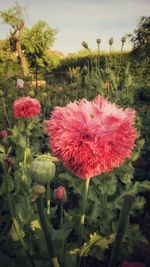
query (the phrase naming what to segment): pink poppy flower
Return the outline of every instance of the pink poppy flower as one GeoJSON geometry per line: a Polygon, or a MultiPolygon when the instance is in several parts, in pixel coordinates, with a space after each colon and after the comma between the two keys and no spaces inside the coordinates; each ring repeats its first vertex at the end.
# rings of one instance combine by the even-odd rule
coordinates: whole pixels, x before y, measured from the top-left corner
{"type": "Polygon", "coordinates": [[[17,79],[17,88],[19,89],[23,89],[24,85],[24,81],[21,79],[17,79]]]}
{"type": "Polygon", "coordinates": [[[8,136],[8,131],[7,130],[3,130],[1,131],[0,132],[0,138],[3,138],[8,136]]]}
{"type": "Polygon", "coordinates": [[[39,115],[41,107],[39,101],[33,98],[27,97],[22,97],[17,99],[16,99],[13,104],[13,112],[15,117],[18,118],[31,118],[36,116],[39,115]]]}
{"type": "Polygon", "coordinates": [[[145,267],[145,264],[144,263],[132,262],[128,262],[126,261],[122,263],[121,266],[122,267],[145,267]]]}
{"type": "Polygon", "coordinates": [[[100,95],[91,101],[88,101],[84,99],[70,103],[65,107],[56,107],[52,114],[50,120],[45,121],[46,127],[46,131],[49,137],[49,144],[55,156],[61,161],[62,161],[65,167],[70,169],[78,176],[83,179],[90,178],[99,174],[110,171],[114,168],[120,166],[125,160],[127,158],[131,156],[131,152],[135,145],[136,131],[134,127],[135,111],[128,108],[126,109],[120,108],[116,105],[109,102],[100,95]]]}

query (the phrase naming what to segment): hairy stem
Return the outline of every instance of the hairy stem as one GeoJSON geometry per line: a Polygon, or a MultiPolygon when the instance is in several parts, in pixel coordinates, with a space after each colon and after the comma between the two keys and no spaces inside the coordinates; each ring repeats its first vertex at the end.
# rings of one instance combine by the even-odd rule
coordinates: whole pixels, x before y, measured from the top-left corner
{"type": "MultiPolygon", "coordinates": [[[[89,188],[90,178],[87,178],[86,180],[85,178],[84,185],[83,197],[81,209],[80,224],[79,240],[78,242],[79,248],[82,246],[83,236],[84,227],[85,219],[85,215],[86,203],[88,191],[89,188]]],[[[81,266],[80,265],[81,258],[79,254],[78,253],[77,260],[77,267],[81,266]]]]}
{"type": "Polygon", "coordinates": [[[51,209],[50,205],[51,207],[50,198],[50,182],[47,182],[47,214],[50,215],[50,207],[51,209]]]}
{"type": "Polygon", "coordinates": [[[116,236],[113,247],[110,261],[108,267],[115,267],[117,263],[118,257],[120,253],[121,245],[126,228],[128,223],[129,215],[134,198],[132,195],[127,195],[124,200],[120,214],[119,219],[118,228],[116,236]]]}
{"type": "Polygon", "coordinates": [[[37,206],[40,220],[41,224],[45,239],[49,253],[52,263],[53,267],[60,267],[60,265],[58,261],[58,259],[54,250],[52,241],[49,230],[48,231],[48,226],[45,218],[43,202],[43,198],[41,197],[40,196],[37,200],[37,206]]]}

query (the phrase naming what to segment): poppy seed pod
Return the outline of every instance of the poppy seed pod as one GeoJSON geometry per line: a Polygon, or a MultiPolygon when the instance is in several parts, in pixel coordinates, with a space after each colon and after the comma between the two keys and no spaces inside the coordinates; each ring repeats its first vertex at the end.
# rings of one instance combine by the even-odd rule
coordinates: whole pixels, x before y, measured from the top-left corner
{"type": "Polygon", "coordinates": [[[96,39],[97,44],[100,44],[101,43],[101,39],[96,39]]]}
{"type": "Polygon", "coordinates": [[[55,174],[55,163],[50,160],[45,158],[38,158],[38,157],[32,162],[31,167],[31,176],[34,181],[42,185],[46,185],[47,183],[51,181],[55,174]]]}
{"type": "Polygon", "coordinates": [[[67,201],[67,194],[66,189],[62,186],[60,186],[54,190],[54,197],[57,203],[60,204],[64,205],[67,201]]]}
{"type": "Polygon", "coordinates": [[[109,42],[110,47],[113,43],[113,38],[110,38],[109,41],[109,42]]]}
{"type": "Polygon", "coordinates": [[[122,37],[121,40],[122,43],[125,43],[126,41],[126,37],[122,37]]]}

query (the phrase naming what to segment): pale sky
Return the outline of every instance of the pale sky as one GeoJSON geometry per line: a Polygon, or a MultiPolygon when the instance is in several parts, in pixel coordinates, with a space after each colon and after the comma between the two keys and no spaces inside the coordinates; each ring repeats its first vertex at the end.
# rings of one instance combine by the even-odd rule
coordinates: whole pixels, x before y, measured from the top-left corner
{"type": "MultiPolygon", "coordinates": [[[[114,39],[113,49],[116,50],[121,48],[121,37],[129,33],[133,33],[141,16],[150,16],[150,0],[18,0],[18,3],[27,7],[27,14],[25,18],[27,28],[33,26],[38,20],[42,20],[48,23],[51,27],[59,29],[52,49],[53,50],[57,50],[63,52],[64,54],[76,52],[82,49],[81,41],[86,41],[91,49],[97,49],[96,41],[97,37],[101,39],[101,50],[108,50],[109,47],[108,42],[109,38],[113,37],[114,39]]],[[[0,0],[0,11],[10,8],[15,4],[16,0],[0,0]]],[[[9,27],[0,23],[0,39],[4,39],[9,32],[9,27]]],[[[125,45],[126,49],[130,49],[131,45],[128,41],[125,45]]]]}

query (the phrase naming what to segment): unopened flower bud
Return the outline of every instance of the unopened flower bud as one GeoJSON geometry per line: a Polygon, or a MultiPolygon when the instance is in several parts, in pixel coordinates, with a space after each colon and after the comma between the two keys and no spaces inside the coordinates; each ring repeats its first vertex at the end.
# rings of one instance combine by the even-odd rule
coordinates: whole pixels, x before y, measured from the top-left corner
{"type": "Polygon", "coordinates": [[[37,185],[34,185],[32,189],[33,193],[41,195],[42,194],[44,194],[46,190],[44,186],[39,184],[35,184],[37,185]]]}
{"type": "Polygon", "coordinates": [[[89,49],[88,44],[84,41],[82,41],[82,45],[85,49],[89,49]]]}
{"type": "Polygon", "coordinates": [[[17,79],[17,88],[19,89],[23,89],[24,85],[24,81],[21,79],[17,79]]]}
{"type": "Polygon", "coordinates": [[[34,185],[32,189],[33,195],[32,202],[34,202],[42,195],[46,192],[46,190],[44,186],[39,184],[35,184],[37,185],[34,185]]]}
{"type": "Polygon", "coordinates": [[[84,64],[82,71],[83,74],[87,74],[88,71],[88,67],[85,65],[84,64]]]}
{"type": "Polygon", "coordinates": [[[54,190],[54,197],[57,202],[58,203],[63,205],[64,204],[67,202],[67,194],[66,189],[62,186],[60,186],[54,190]]]}
{"type": "Polygon", "coordinates": [[[30,97],[35,97],[35,92],[32,90],[30,90],[28,94],[30,97]]]}
{"type": "Polygon", "coordinates": [[[3,130],[1,131],[0,132],[0,137],[3,138],[8,136],[8,131],[7,130],[3,130]]]}
{"type": "Polygon", "coordinates": [[[38,157],[32,162],[31,167],[31,176],[34,181],[40,184],[45,185],[49,182],[51,181],[55,174],[55,170],[56,170],[54,162],[46,157],[47,156],[43,155],[38,157]]]}
{"type": "Polygon", "coordinates": [[[45,92],[44,92],[40,95],[44,98],[48,97],[47,96],[47,93],[45,92]]]}

